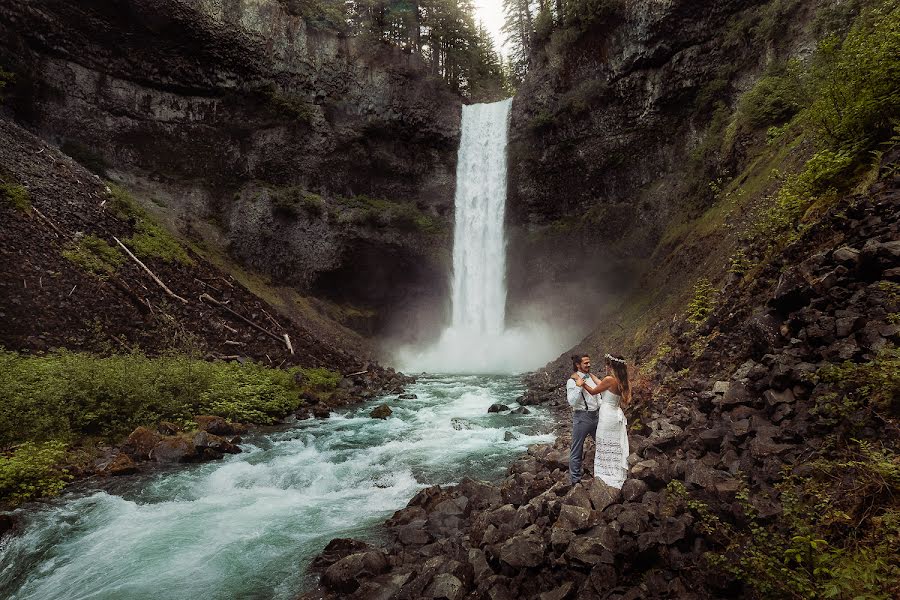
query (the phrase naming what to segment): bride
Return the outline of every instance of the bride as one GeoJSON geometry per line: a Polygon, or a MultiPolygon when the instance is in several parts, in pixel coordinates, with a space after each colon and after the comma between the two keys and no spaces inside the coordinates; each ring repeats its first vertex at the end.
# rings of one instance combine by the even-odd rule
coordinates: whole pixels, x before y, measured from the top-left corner
{"type": "Polygon", "coordinates": [[[631,395],[626,362],[622,357],[605,354],[607,376],[598,381],[594,377],[589,381],[575,374],[576,385],[593,395],[600,394],[600,404],[596,434],[596,450],[593,476],[598,477],[610,486],[621,488],[627,475],[628,470],[627,459],[629,455],[629,447],[627,435],[627,424],[622,407],[631,402],[631,395]]]}

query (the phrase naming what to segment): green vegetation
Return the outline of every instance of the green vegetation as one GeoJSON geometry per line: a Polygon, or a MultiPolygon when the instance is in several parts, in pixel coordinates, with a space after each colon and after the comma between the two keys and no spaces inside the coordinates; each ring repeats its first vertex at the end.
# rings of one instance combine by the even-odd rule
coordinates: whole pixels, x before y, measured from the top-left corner
{"type": "Polygon", "coordinates": [[[680,481],[670,482],[667,495],[675,503],[693,512],[698,517],[697,528],[722,548],[705,554],[711,573],[725,573],[749,586],[758,597],[799,598],[856,598],[889,599],[900,593],[900,563],[896,551],[900,538],[900,505],[897,500],[900,489],[900,457],[893,449],[870,442],[854,440],[849,445],[805,464],[803,476],[788,474],[776,485],[783,512],[772,520],[759,518],[746,486],[736,495],[746,517],[741,524],[733,524],[720,518],[707,504],[691,497],[680,481]]]}
{"type": "Polygon", "coordinates": [[[739,104],[739,115],[751,129],[755,129],[772,125],[783,125],[801,110],[803,104],[800,75],[802,71],[799,61],[793,60],[784,65],[777,65],[769,69],[768,73],[757,81],[753,88],[743,95],[739,104]]]}
{"type": "Polygon", "coordinates": [[[7,71],[0,66],[0,101],[4,100],[4,89],[15,81],[15,75],[11,72],[7,71]]]}
{"type": "Polygon", "coordinates": [[[154,427],[162,419],[193,428],[193,416],[199,414],[214,414],[245,423],[272,424],[302,405],[301,394],[330,395],[336,388],[341,375],[323,368],[278,370],[255,364],[213,363],[181,356],[170,356],[151,359],[139,353],[101,358],[96,356],[59,351],[42,357],[30,357],[0,350],[0,442],[0,449],[7,449],[0,457],[0,501],[13,504],[58,493],[69,478],[63,467],[67,460],[66,448],[87,438],[116,443],[138,426],[154,427]]]}
{"type": "Polygon", "coordinates": [[[427,233],[441,233],[445,229],[444,224],[440,219],[424,213],[411,203],[394,202],[389,200],[369,197],[365,195],[359,195],[349,198],[341,198],[336,201],[335,209],[339,220],[354,224],[381,228],[390,227],[410,231],[419,231],[427,233]]]}
{"type": "Polygon", "coordinates": [[[140,425],[152,426],[161,420],[190,423],[195,414],[217,414],[233,420],[263,424],[273,423],[301,405],[300,393],[305,391],[326,394],[334,390],[340,378],[339,374],[322,369],[272,369],[253,363],[242,365],[232,363],[210,362],[179,356],[149,358],[139,353],[104,358],[62,351],[43,357],[28,357],[0,350],[0,397],[5,398],[0,408],[0,447],[27,441],[41,442],[53,440],[74,441],[84,436],[98,436],[113,442],[140,425]],[[297,384],[294,375],[299,372],[305,384],[297,384]]]}
{"type": "Polygon", "coordinates": [[[125,258],[123,254],[111,246],[104,240],[94,235],[85,235],[70,242],[62,252],[63,256],[88,272],[101,276],[112,274],[124,262],[125,258]]]}
{"type": "Polygon", "coordinates": [[[57,495],[71,477],[58,466],[63,462],[67,445],[59,440],[40,443],[26,442],[0,456],[0,498],[14,505],[41,497],[48,497],[57,495]]]}
{"type": "Polygon", "coordinates": [[[24,213],[30,212],[31,208],[31,204],[29,192],[24,186],[16,184],[5,184],[0,184],[0,198],[17,210],[24,213]]]}
{"type": "Polygon", "coordinates": [[[828,426],[838,426],[845,436],[857,434],[863,427],[872,422],[873,417],[900,414],[900,348],[887,348],[881,350],[872,361],[861,363],[846,362],[841,364],[827,366],[819,370],[816,376],[816,382],[828,383],[835,390],[816,399],[816,405],[812,412],[816,414],[822,424],[828,426]]]}
{"type": "Polygon", "coordinates": [[[273,84],[267,84],[258,89],[258,92],[266,102],[278,112],[292,119],[309,124],[312,123],[317,113],[315,105],[298,96],[284,93],[273,84]]]}
{"type": "Polygon", "coordinates": [[[701,278],[697,283],[694,289],[694,295],[687,309],[687,317],[690,322],[695,323],[699,323],[705,321],[712,312],[715,306],[715,299],[718,292],[706,278],[701,278]]]}
{"type": "Polygon", "coordinates": [[[144,258],[152,257],[161,259],[167,262],[178,262],[182,264],[193,264],[193,260],[189,256],[186,251],[170,234],[144,217],[138,221],[136,233],[126,242],[137,256],[144,258]]]}
{"type": "Polygon", "coordinates": [[[728,272],[734,275],[743,276],[749,272],[754,266],[747,256],[743,249],[739,249],[729,260],[730,264],[728,272]]]}
{"type": "Polygon", "coordinates": [[[119,218],[125,220],[133,220],[136,230],[133,236],[122,241],[138,256],[142,258],[156,258],[169,262],[177,262],[183,264],[194,264],[192,260],[183,246],[166,230],[154,222],[148,213],[144,210],[127,189],[108,181],[107,185],[110,191],[110,198],[109,202],[110,210],[119,218]]]}
{"type": "Polygon", "coordinates": [[[324,199],[320,195],[307,191],[301,187],[293,186],[295,187],[280,188],[270,191],[273,207],[278,212],[292,216],[297,216],[301,210],[311,217],[316,218],[322,217],[326,211],[326,205],[324,199]]]}

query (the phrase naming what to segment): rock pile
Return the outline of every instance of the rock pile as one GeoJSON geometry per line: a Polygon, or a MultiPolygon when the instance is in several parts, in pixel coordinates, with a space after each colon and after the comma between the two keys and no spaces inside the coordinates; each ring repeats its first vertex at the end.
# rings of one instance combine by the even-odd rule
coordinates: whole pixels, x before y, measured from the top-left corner
{"type": "Polygon", "coordinates": [[[637,406],[642,421],[630,432],[630,477],[620,491],[588,478],[573,488],[566,483],[570,434],[560,378],[533,377],[521,404],[549,404],[560,415],[560,434],[554,445],[538,445],[510,466],[507,477],[494,484],[466,479],[457,486],[425,488],[385,523],[389,539],[383,549],[345,540],[332,542],[313,567],[323,574],[320,587],[305,597],[492,599],[535,598],[692,598],[740,595],[741,587],[724,576],[711,580],[700,567],[702,554],[720,542],[701,531],[691,513],[675,500],[668,484],[674,481],[733,521],[745,518],[735,496],[744,484],[750,489],[750,501],[761,519],[773,518],[783,511],[774,487],[784,469],[795,468],[836,426],[816,415],[816,402],[833,389],[813,375],[822,367],[833,362],[871,360],[880,349],[900,343],[900,328],[888,318],[899,310],[894,284],[900,281],[899,194],[891,188],[872,198],[859,198],[823,220],[786,249],[752,284],[726,286],[713,315],[690,333],[685,323],[675,323],[677,345],[652,377],[664,392],[637,406]],[[661,382],[672,370],[687,374],[666,385],[661,382]],[[710,341],[699,353],[695,342],[699,335],[710,341]]]}

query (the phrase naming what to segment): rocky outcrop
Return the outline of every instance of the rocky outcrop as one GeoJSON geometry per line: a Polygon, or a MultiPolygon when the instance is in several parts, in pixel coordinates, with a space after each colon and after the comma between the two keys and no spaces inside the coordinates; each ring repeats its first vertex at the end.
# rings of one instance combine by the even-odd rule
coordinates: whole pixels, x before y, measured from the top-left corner
{"type": "Polygon", "coordinates": [[[169,226],[227,251],[250,267],[288,284],[377,313],[362,323],[350,315],[344,320],[364,331],[387,321],[382,311],[395,302],[406,308],[442,297],[449,246],[444,226],[451,211],[461,100],[429,75],[418,57],[388,45],[317,30],[276,0],[219,3],[202,0],[49,2],[27,1],[6,4],[0,12],[0,65],[15,74],[14,84],[5,89],[5,104],[15,117],[96,171],[122,182],[150,207],[157,207],[169,226]],[[283,199],[296,191],[317,197],[318,208],[293,210],[283,199]],[[359,262],[367,255],[382,268],[373,272],[359,262]],[[350,205],[362,198],[362,208],[354,212],[350,205]]]}
{"type": "MultiPolygon", "coordinates": [[[[726,522],[747,523],[749,510],[763,524],[781,516],[785,499],[774,487],[786,472],[803,473],[809,459],[855,421],[860,439],[896,447],[897,435],[874,425],[882,418],[859,407],[850,420],[831,420],[825,405],[839,384],[813,375],[834,362],[872,360],[878,351],[900,343],[900,329],[892,320],[900,305],[888,291],[900,282],[900,254],[895,241],[900,233],[900,179],[885,168],[885,179],[866,194],[850,198],[808,229],[777,257],[770,268],[751,282],[733,282],[721,292],[717,308],[698,326],[679,320],[671,325],[682,332],[668,362],[648,373],[630,409],[630,475],[620,491],[589,477],[573,487],[568,484],[569,410],[565,402],[564,373],[531,375],[524,402],[549,405],[559,417],[560,433],[553,445],[536,445],[509,467],[506,478],[493,484],[465,479],[458,486],[425,488],[387,521],[387,568],[368,571],[348,585],[328,575],[307,598],[370,597],[405,598],[672,598],[745,597],[744,583],[705,562],[704,553],[721,550],[726,542],[686,503],[684,493],[726,522]],[[703,352],[697,352],[697,335],[709,340],[703,352]]],[[[362,560],[356,546],[337,553],[332,545],[328,561],[362,560]]],[[[589,448],[584,464],[593,464],[589,448]]]]}
{"type": "MultiPolygon", "coordinates": [[[[591,271],[603,283],[592,297],[590,285],[581,281],[578,290],[587,305],[595,306],[623,294],[654,264],[647,262],[668,227],[701,213],[713,202],[708,183],[728,172],[740,172],[741,153],[719,157],[713,167],[697,156],[699,146],[722,132],[710,132],[718,102],[732,112],[739,98],[771,63],[808,51],[815,37],[809,24],[819,1],[773,2],[671,0],[660,2],[604,2],[610,13],[583,32],[569,28],[537,43],[529,71],[513,102],[510,137],[510,181],[508,215],[510,227],[509,293],[513,306],[533,303],[536,297],[563,307],[573,292],[570,273],[576,257],[592,256],[591,271]]],[[[597,314],[568,309],[576,317],[595,319],[597,314]]]]}

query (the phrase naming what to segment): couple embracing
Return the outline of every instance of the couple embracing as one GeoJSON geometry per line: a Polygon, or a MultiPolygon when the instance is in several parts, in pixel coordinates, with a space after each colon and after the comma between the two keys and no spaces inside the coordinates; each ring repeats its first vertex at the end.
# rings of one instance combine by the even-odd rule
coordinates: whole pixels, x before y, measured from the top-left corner
{"type": "Polygon", "coordinates": [[[573,408],[572,444],[570,458],[570,479],[573,486],[579,482],[582,474],[583,446],[587,435],[594,437],[596,448],[593,475],[612,487],[621,488],[627,475],[629,448],[627,436],[627,424],[622,407],[630,403],[631,395],[626,362],[622,357],[605,354],[606,377],[601,378],[591,373],[591,364],[589,355],[572,355],[572,360],[574,372],[567,382],[567,401],[573,408]]]}

